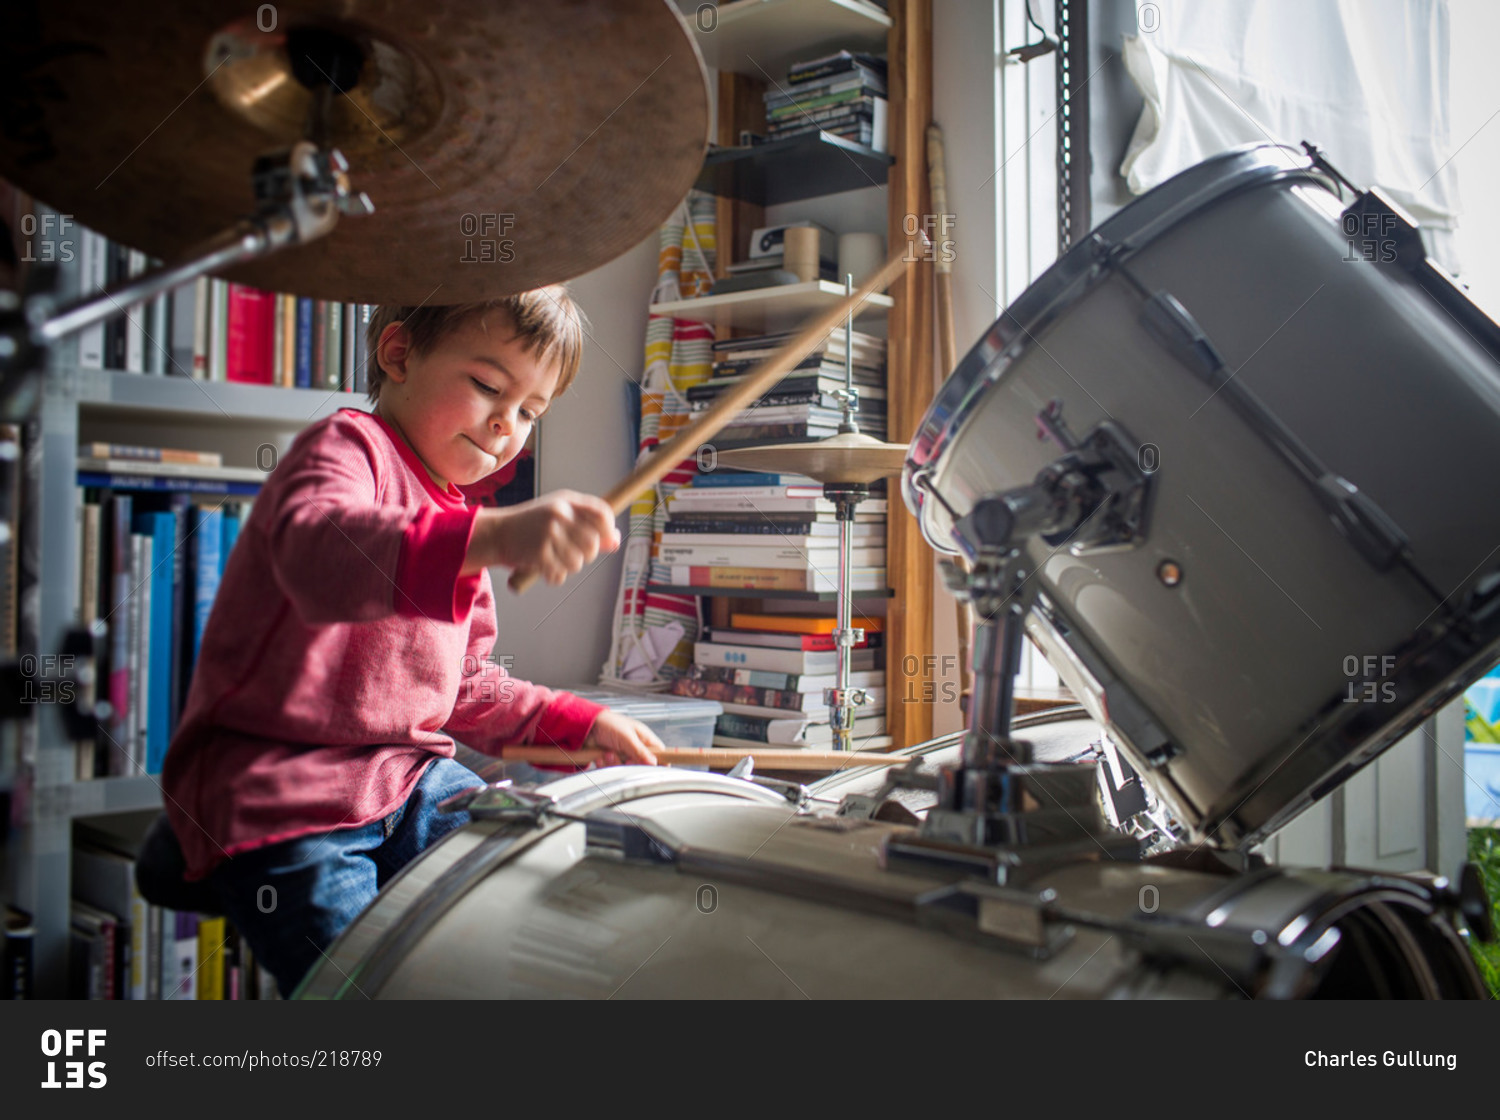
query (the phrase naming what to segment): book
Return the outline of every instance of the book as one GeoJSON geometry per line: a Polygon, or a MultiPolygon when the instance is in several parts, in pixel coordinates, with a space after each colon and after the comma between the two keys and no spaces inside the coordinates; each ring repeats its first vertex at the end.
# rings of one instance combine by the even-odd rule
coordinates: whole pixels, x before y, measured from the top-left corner
{"type": "Polygon", "coordinates": [[[208,618],[220,584],[223,561],[223,512],[218,508],[196,507],[190,511],[190,550],[193,567],[193,600],[191,662],[195,664],[201,651],[202,641],[208,618]]]}
{"type": "Polygon", "coordinates": [[[70,986],[72,998],[103,1000],[116,998],[116,979],[119,961],[117,955],[120,940],[117,935],[118,920],[115,916],[74,898],[70,903],[70,923],[73,939],[72,967],[70,971],[70,986]]]}
{"type": "MultiPolygon", "coordinates": [[[[274,299],[273,370],[272,384],[282,385],[285,371],[284,353],[288,336],[288,329],[283,298],[278,294],[274,299]]],[[[293,322],[292,326],[293,332],[296,326],[293,322]]]]}
{"type": "MultiPolygon", "coordinates": [[[[838,627],[837,618],[815,616],[768,614],[744,612],[732,612],[730,616],[730,626],[737,629],[767,631],[800,634],[830,634],[838,627]]],[[[871,631],[883,631],[884,619],[877,617],[866,618],[855,616],[852,620],[852,625],[871,631]]]]}
{"type": "Polygon", "coordinates": [[[107,507],[109,519],[106,535],[109,541],[111,591],[108,616],[110,620],[108,695],[111,711],[104,744],[107,772],[114,777],[131,774],[128,750],[130,719],[130,638],[128,620],[133,594],[134,558],[131,530],[132,498],[127,494],[115,493],[107,507]]]}
{"type": "MultiPolygon", "coordinates": [[[[707,682],[718,682],[806,694],[820,697],[823,689],[836,686],[837,682],[834,672],[808,673],[792,673],[727,665],[714,666],[695,664],[690,668],[686,679],[707,682]]],[[[849,681],[849,687],[871,688],[880,687],[886,682],[883,670],[851,670],[849,681]]]]}
{"type": "Polygon", "coordinates": [[[853,109],[862,109],[873,113],[875,102],[884,100],[876,91],[859,83],[842,88],[819,91],[803,96],[793,93],[790,98],[781,99],[773,103],[767,101],[766,116],[768,125],[787,120],[792,121],[846,113],[853,109]]]}
{"type": "Polygon", "coordinates": [[[174,607],[178,589],[173,585],[174,557],[177,551],[178,518],[172,512],[144,512],[135,515],[135,530],[149,539],[151,561],[145,566],[149,575],[141,580],[143,653],[141,671],[143,675],[146,717],[142,760],[146,774],[160,774],[169,739],[172,696],[172,643],[176,621],[174,607]]]}
{"type": "MultiPolygon", "coordinates": [[[[101,235],[84,229],[80,242],[79,252],[80,296],[87,298],[97,296],[107,277],[107,263],[105,239],[101,235]]],[[[106,368],[105,351],[105,323],[100,321],[82,329],[78,336],[78,363],[81,368],[96,369],[106,368]]]]}
{"type": "Polygon", "coordinates": [[[782,486],[773,485],[761,486],[727,486],[711,487],[706,491],[701,491],[691,486],[681,488],[674,493],[672,500],[681,503],[691,503],[701,500],[716,501],[740,498],[821,498],[824,490],[821,484],[806,485],[782,486]]]}
{"type": "Polygon", "coordinates": [[[166,461],[149,461],[134,459],[100,459],[89,457],[80,457],[77,464],[79,470],[145,476],[162,476],[257,482],[263,482],[268,475],[257,467],[228,467],[166,461]]]}
{"type": "MultiPolygon", "coordinates": [[[[666,534],[767,535],[826,537],[836,541],[839,523],[827,514],[809,515],[766,514],[758,511],[696,511],[684,509],[672,513],[663,528],[666,534]]],[[[855,530],[879,528],[884,531],[885,515],[860,513],[858,506],[854,521],[855,530]]]]}
{"type": "MultiPolygon", "coordinates": [[[[787,514],[821,514],[832,515],[837,511],[834,502],[823,498],[762,498],[706,496],[681,501],[680,497],[685,491],[679,491],[668,500],[669,517],[675,517],[682,513],[759,513],[775,518],[779,515],[784,520],[787,514]]],[[[873,515],[886,513],[886,498],[870,498],[859,502],[858,511],[869,521],[873,515]]]]}
{"type": "Polygon", "coordinates": [[[196,998],[200,1000],[222,1000],[226,998],[225,985],[225,970],[226,964],[224,951],[228,936],[226,919],[221,916],[199,916],[197,930],[197,955],[196,998]]]}
{"type": "Polygon", "coordinates": [[[326,388],[325,372],[329,311],[330,303],[325,300],[314,300],[311,332],[310,379],[310,387],[319,388],[326,388]]]}
{"type": "MultiPolygon", "coordinates": [[[[709,630],[704,639],[715,643],[808,651],[830,651],[836,648],[832,633],[818,634],[774,633],[761,631],[714,627],[709,630]]],[[[883,636],[879,630],[868,631],[862,640],[852,648],[881,648],[883,636]]]]}
{"type": "Polygon", "coordinates": [[[229,304],[229,282],[213,278],[209,282],[210,296],[210,307],[207,342],[207,357],[208,361],[207,380],[226,381],[227,365],[227,332],[229,304]]]}
{"type": "Polygon", "coordinates": [[[817,481],[806,476],[794,474],[780,474],[760,472],[743,472],[727,470],[715,471],[699,474],[694,477],[692,485],[699,488],[710,487],[769,486],[773,487],[802,486],[821,487],[817,481]]]}
{"type": "Polygon", "coordinates": [[[195,1000],[197,995],[198,934],[198,914],[163,909],[161,949],[161,999],[166,1000],[195,1000]]]}
{"type": "Polygon", "coordinates": [[[343,317],[344,303],[337,301],[326,301],[326,314],[321,388],[336,390],[342,388],[343,329],[343,317]]]}
{"type": "Polygon", "coordinates": [[[259,493],[262,483],[253,482],[139,474],[122,474],[85,470],[80,470],[76,476],[79,485],[104,489],[149,492],[177,492],[250,497],[259,493]]]}
{"type": "Polygon", "coordinates": [[[787,84],[794,86],[815,82],[828,76],[848,72],[859,72],[870,80],[884,84],[887,78],[888,66],[886,57],[877,54],[841,50],[815,59],[799,61],[788,67],[787,84]]]}
{"type": "Polygon", "coordinates": [[[196,302],[199,285],[197,281],[180,285],[171,294],[168,375],[190,377],[194,376],[197,326],[198,319],[196,302]]]}
{"type": "Polygon", "coordinates": [[[274,383],[276,297],[272,293],[231,282],[228,286],[225,346],[225,380],[261,384],[274,383]]]}
{"type": "Polygon", "coordinates": [[[342,353],[340,368],[340,387],[346,391],[353,391],[356,366],[356,356],[358,329],[358,305],[352,302],[347,302],[343,304],[342,353]]]}
{"type": "Polygon", "coordinates": [[[151,536],[136,532],[132,536],[135,581],[129,614],[130,644],[129,655],[131,700],[128,751],[131,764],[128,773],[134,777],[144,772],[148,725],[151,713],[148,705],[150,682],[150,611],[153,588],[154,541],[151,536]]]}
{"type": "MultiPolygon", "coordinates": [[[[124,368],[127,372],[145,373],[146,324],[150,306],[149,302],[125,308],[124,314],[126,343],[124,368]]],[[[128,251],[127,279],[135,278],[146,272],[147,258],[143,252],[132,249],[128,251]]]]}
{"type": "Polygon", "coordinates": [[[4,937],[3,952],[0,956],[0,999],[27,1000],[34,998],[34,956],[35,926],[27,912],[6,906],[4,912],[4,937]]]}
{"type": "MultiPolygon", "coordinates": [[[[663,534],[661,545],[663,551],[686,547],[715,547],[738,548],[755,546],[759,554],[768,555],[774,552],[785,552],[789,555],[831,551],[836,559],[839,539],[836,533],[794,535],[782,533],[745,532],[707,533],[691,532],[689,524],[663,534]]],[[[885,527],[883,523],[863,522],[852,527],[852,543],[856,550],[883,549],[885,542],[885,527]]]]}
{"type": "MultiPolygon", "coordinates": [[[[832,651],[814,651],[771,649],[752,646],[700,641],[694,644],[693,662],[703,666],[721,666],[810,675],[835,673],[837,669],[836,653],[832,651]]],[[[850,670],[863,671],[877,669],[877,649],[855,649],[850,659],[850,670]]]]}
{"type": "Polygon", "coordinates": [[[121,941],[128,947],[119,998],[146,999],[146,943],[148,935],[147,904],[140,894],[135,882],[135,860],[123,853],[84,840],[74,844],[71,854],[71,884],[74,897],[92,906],[117,916],[121,941]]]}
{"type": "MultiPolygon", "coordinates": [[[[767,544],[738,546],[712,545],[680,545],[665,543],[660,546],[657,558],[661,563],[676,566],[717,566],[771,569],[814,570],[835,575],[839,568],[840,559],[837,547],[807,548],[783,545],[779,538],[759,537],[767,544]]],[[[857,547],[850,550],[850,563],[853,568],[885,568],[887,550],[883,547],[857,547]]],[[[827,539],[820,538],[821,543],[828,544],[827,539]]]]}
{"type": "Polygon", "coordinates": [[[175,448],[164,448],[102,442],[92,442],[80,445],[79,453],[81,457],[101,460],[118,459],[147,462],[192,464],[217,467],[222,465],[222,455],[217,452],[194,451],[175,448]]]}
{"type": "MultiPolygon", "coordinates": [[[[833,711],[827,704],[819,704],[794,711],[775,706],[768,707],[727,701],[721,703],[723,714],[776,721],[786,721],[787,725],[798,722],[815,725],[830,723],[833,711]]],[[[885,716],[883,691],[878,699],[870,695],[871,690],[866,690],[866,702],[856,709],[858,722],[861,726],[867,718],[881,717],[885,716]]]]}
{"type": "Polygon", "coordinates": [[[310,388],[312,384],[312,376],[314,345],[314,301],[309,298],[297,298],[296,303],[296,328],[294,385],[298,388],[310,388]]]}
{"type": "MultiPolygon", "coordinates": [[[[746,348],[765,349],[773,353],[777,347],[797,337],[797,331],[786,330],[753,336],[742,336],[717,340],[709,345],[714,354],[746,348]]],[[[857,329],[851,331],[840,325],[832,329],[823,340],[819,347],[842,349],[847,342],[857,350],[865,349],[885,355],[887,342],[885,338],[857,329]]]]}
{"type": "Polygon", "coordinates": [[[371,304],[357,304],[358,311],[355,329],[354,372],[353,391],[362,394],[367,393],[369,382],[368,370],[369,362],[368,329],[376,307],[371,304]]]}
{"type": "Polygon", "coordinates": [[[189,371],[192,378],[206,381],[210,375],[210,357],[212,306],[212,290],[210,278],[199,276],[193,284],[193,310],[192,363],[189,371]]]}
{"type": "MultiPolygon", "coordinates": [[[[785,719],[724,713],[715,722],[715,740],[722,736],[769,745],[796,746],[826,746],[834,740],[833,730],[830,723],[813,721],[797,717],[785,719]]],[[[856,718],[855,731],[859,737],[882,735],[885,731],[885,719],[883,713],[856,718]]]]}
{"type": "MultiPolygon", "coordinates": [[[[851,743],[851,751],[886,751],[894,745],[893,736],[881,733],[869,733],[860,725],[856,725],[851,743]]],[[[763,748],[772,745],[761,741],[720,734],[716,732],[712,739],[712,746],[745,749],[763,748]]],[[[831,737],[825,742],[803,742],[791,744],[774,744],[781,748],[809,747],[819,749],[828,749],[832,741],[831,737]]]]}
{"type": "MultiPolygon", "coordinates": [[[[733,704],[775,711],[797,711],[805,713],[825,708],[822,691],[802,692],[696,679],[689,677],[680,677],[672,682],[671,690],[674,695],[718,701],[721,705],[733,704]]],[[[885,688],[870,687],[866,689],[870,701],[884,705],[885,688]]]]}
{"type": "Polygon", "coordinates": [[[768,115],[774,110],[829,96],[852,93],[857,96],[863,94],[883,95],[887,92],[884,83],[869,81],[865,73],[856,70],[827,75],[788,87],[774,87],[763,93],[763,99],[768,115]]]}

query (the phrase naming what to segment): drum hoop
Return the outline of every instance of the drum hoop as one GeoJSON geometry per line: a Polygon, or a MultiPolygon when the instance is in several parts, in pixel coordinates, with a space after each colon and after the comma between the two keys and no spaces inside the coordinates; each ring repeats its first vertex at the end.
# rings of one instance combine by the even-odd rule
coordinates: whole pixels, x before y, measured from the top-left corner
{"type": "Polygon", "coordinates": [[[989,385],[999,380],[1012,363],[1036,346],[1035,338],[1111,275],[1095,255],[1099,240],[1121,249],[1121,260],[1135,254],[1190,217],[1237,192],[1290,179],[1315,183],[1337,192],[1337,187],[1302,154],[1276,144],[1253,144],[1227,151],[1185,170],[1123,208],[1059,258],[1008,307],[964,357],[940,389],[910,444],[902,484],[903,497],[931,547],[952,554],[958,550],[950,541],[935,539],[925,517],[927,478],[968,423],[989,385]],[[1289,155],[1295,155],[1296,165],[1288,165],[1289,155]]]}

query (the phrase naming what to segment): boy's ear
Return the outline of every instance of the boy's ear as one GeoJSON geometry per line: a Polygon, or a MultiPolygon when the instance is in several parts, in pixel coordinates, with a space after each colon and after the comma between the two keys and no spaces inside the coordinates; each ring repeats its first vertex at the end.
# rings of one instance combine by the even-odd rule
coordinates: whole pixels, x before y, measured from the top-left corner
{"type": "Polygon", "coordinates": [[[410,337],[402,322],[392,322],[383,329],[379,342],[376,355],[378,364],[383,372],[395,382],[404,382],[407,372],[406,365],[410,352],[410,337]]]}

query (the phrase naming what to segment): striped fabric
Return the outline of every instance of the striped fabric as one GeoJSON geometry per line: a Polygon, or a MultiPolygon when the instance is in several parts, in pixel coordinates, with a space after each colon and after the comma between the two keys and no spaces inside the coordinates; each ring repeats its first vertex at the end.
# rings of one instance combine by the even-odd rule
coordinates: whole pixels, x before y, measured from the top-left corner
{"type": "MultiPolygon", "coordinates": [[[[699,628],[699,598],[648,593],[647,582],[666,582],[666,571],[654,562],[665,519],[665,499],[697,473],[691,459],[666,476],[654,489],[641,494],[631,508],[621,585],[617,598],[611,655],[601,674],[605,680],[619,680],[626,661],[648,630],[673,623],[680,625],[684,635],[651,682],[639,678],[634,684],[665,684],[687,670],[699,628]]],[[[648,313],[638,461],[680,431],[691,419],[685,390],[710,377],[713,329],[707,325],[648,313]]],[[[661,230],[658,281],[652,296],[652,304],[707,294],[712,286],[716,252],[715,197],[695,190],[661,230]]]]}

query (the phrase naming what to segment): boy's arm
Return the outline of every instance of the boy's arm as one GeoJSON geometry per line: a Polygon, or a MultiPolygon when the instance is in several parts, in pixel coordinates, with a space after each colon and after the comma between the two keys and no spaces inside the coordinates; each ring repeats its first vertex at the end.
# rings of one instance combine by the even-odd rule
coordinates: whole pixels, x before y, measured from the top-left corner
{"type": "Polygon", "coordinates": [[[563,750],[573,750],[583,745],[599,716],[608,709],[565,692],[557,691],[514,678],[494,662],[487,660],[495,640],[493,597],[488,578],[482,581],[471,617],[471,633],[457,700],[444,730],[481,753],[497,754],[500,747],[517,744],[555,745],[563,750]]]}
{"type": "Polygon", "coordinates": [[[266,533],[273,574],[301,618],[309,624],[374,620],[396,614],[455,622],[464,616],[478,591],[478,576],[460,576],[478,510],[442,511],[428,508],[416,514],[398,506],[377,506],[377,461],[374,450],[332,426],[293,450],[277,468],[277,503],[268,513],[266,533]]]}

